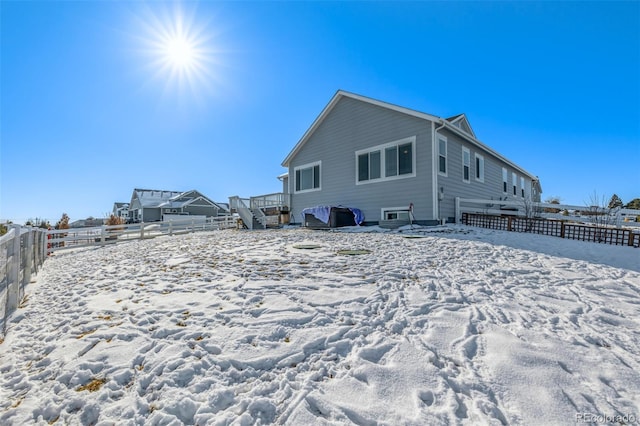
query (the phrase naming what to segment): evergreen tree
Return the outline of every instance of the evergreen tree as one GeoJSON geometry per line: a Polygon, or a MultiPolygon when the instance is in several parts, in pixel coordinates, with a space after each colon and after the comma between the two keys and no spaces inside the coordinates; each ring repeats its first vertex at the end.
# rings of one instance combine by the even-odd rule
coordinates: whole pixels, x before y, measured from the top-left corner
{"type": "Polygon", "coordinates": [[[613,194],[609,202],[608,207],[610,209],[618,208],[623,206],[623,203],[619,196],[617,194],[613,194]]]}
{"type": "Polygon", "coordinates": [[[629,202],[625,207],[625,208],[632,209],[640,209],[640,198],[635,198],[629,202]]]}

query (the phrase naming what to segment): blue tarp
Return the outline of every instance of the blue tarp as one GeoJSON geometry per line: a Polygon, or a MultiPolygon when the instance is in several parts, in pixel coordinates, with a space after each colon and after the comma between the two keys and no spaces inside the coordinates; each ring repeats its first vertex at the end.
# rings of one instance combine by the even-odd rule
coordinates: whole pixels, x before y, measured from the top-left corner
{"type": "Polygon", "coordinates": [[[327,224],[329,223],[330,214],[332,207],[343,208],[348,208],[354,215],[354,220],[357,225],[361,225],[364,220],[364,216],[361,210],[356,208],[347,207],[339,206],[315,206],[317,207],[306,208],[301,211],[303,222],[304,224],[304,220],[305,214],[311,214],[319,220],[327,224]]]}

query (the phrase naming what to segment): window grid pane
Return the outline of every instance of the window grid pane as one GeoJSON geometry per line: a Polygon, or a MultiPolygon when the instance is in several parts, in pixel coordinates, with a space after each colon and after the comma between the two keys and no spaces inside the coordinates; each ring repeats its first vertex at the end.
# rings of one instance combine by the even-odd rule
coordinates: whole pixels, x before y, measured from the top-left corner
{"type": "Polygon", "coordinates": [[[314,186],[312,186],[313,182],[312,183],[313,178],[312,169],[310,168],[305,168],[307,169],[302,169],[300,170],[301,182],[300,186],[301,190],[305,190],[310,189],[314,186]]]}
{"type": "Polygon", "coordinates": [[[315,165],[313,169],[313,188],[316,189],[320,187],[320,167],[319,165],[315,165]]]}
{"type": "Polygon", "coordinates": [[[385,177],[395,176],[399,175],[398,174],[398,160],[397,156],[398,148],[397,146],[393,146],[385,149],[385,177]]]}
{"type": "Polygon", "coordinates": [[[447,172],[446,166],[447,144],[446,140],[442,139],[439,139],[439,172],[442,173],[446,174],[447,172]]]}
{"type": "Polygon", "coordinates": [[[379,179],[381,176],[381,151],[375,151],[370,153],[369,152],[370,179],[379,179]]]}
{"type": "Polygon", "coordinates": [[[361,181],[365,181],[369,179],[369,167],[368,154],[362,154],[358,156],[358,180],[361,181]]]}
{"type": "Polygon", "coordinates": [[[407,174],[412,174],[412,145],[410,144],[399,145],[399,159],[398,161],[399,167],[398,167],[400,175],[407,174]]]}

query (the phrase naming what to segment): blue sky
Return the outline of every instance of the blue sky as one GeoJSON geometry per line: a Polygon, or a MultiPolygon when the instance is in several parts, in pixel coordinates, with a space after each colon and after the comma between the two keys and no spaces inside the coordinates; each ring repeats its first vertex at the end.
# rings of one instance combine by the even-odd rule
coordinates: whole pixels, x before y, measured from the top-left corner
{"type": "Polygon", "coordinates": [[[180,190],[197,189],[218,202],[232,195],[250,196],[279,191],[280,164],[337,90],[341,89],[443,117],[465,112],[479,139],[542,179],[543,198],[559,195],[564,203],[584,205],[595,191],[603,197],[616,193],[626,202],[640,194],[640,2],[306,2],[4,2],[0,2],[1,23],[0,130],[0,218],[21,223],[34,216],[56,222],[65,211],[72,220],[107,214],[115,201],[129,201],[133,188],[180,190]],[[174,33],[183,33],[194,59],[184,69],[164,54],[164,46],[174,33]]]}

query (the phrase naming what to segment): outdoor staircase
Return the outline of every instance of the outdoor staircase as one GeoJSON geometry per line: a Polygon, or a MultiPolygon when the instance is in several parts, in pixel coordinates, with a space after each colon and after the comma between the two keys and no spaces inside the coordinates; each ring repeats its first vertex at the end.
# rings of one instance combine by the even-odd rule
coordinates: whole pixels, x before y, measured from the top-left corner
{"type": "MultiPolygon", "coordinates": [[[[235,196],[229,198],[229,205],[232,211],[236,211],[242,220],[243,226],[248,229],[266,229],[273,226],[273,220],[269,220],[274,216],[266,216],[264,209],[269,208],[286,209],[288,212],[288,194],[278,193],[248,198],[242,198],[235,196]]],[[[277,219],[274,226],[279,226],[277,219]]]]}

